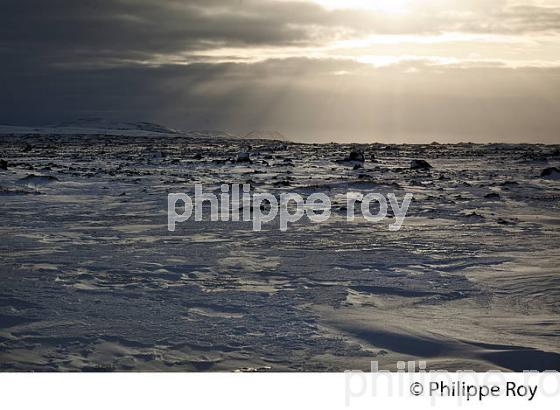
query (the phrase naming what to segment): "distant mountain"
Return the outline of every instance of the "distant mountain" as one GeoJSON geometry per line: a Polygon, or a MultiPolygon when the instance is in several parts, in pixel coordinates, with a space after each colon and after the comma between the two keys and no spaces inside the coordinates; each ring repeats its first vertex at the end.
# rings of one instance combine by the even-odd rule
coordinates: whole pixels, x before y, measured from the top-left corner
{"type": "Polygon", "coordinates": [[[188,131],[184,131],[184,134],[190,137],[199,138],[214,138],[235,139],[239,139],[240,137],[234,134],[232,134],[226,131],[218,130],[190,130],[188,131]]]}
{"type": "Polygon", "coordinates": [[[259,130],[257,131],[253,131],[249,133],[242,138],[247,139],[260,139],[269,140],[288,141],[288,139],[278,131],[264,130],[259,130]]]}
{"type": "Polygon", "coordinates": [[[102,118],[90,117],[92,118],[81,118],[74,120],[62,122],[51,126],[50,128],[76,128],[85,129],[108,130],[135,131],[142,131],[156,133],[175,134],[179,131],[159,124],[148,122],[124,122],[109,120],[102,118]]]}
{"type": "Polygon", "coordinates": [[[218,130],[190,130],[188,131],[184,131],[184,134],[190,137],[209,138],[237,139],[273,140],[282,141],[288,141],[288,139],[278,131],[253,131],[249,133],[244,136],[240,136],[226,131],[218,130]]]}
{"type": "Polygon", "coordinates": [[[179,130],[167,127],[160,124],[149,122],[136,122],[116,121],[98,117],[86,117],[45,126],[32,127],[0,125],[0,134],[30,134],[39,135],[43,134],[48,135],[54,134],[67,135],[98,135],[125,136],[142,136],[175,135],[196,138],[239,139],[255,139],[285,141],[289,140],[278,131],[253,131],[243,137],[221,130],[203,129],[205,130],[179,130]]]}

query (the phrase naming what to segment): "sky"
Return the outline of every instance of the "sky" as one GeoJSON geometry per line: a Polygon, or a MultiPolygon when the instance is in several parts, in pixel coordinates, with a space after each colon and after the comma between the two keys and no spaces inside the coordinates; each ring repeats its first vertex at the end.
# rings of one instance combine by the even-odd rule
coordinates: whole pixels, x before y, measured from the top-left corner
{"type": "Polygon", "coordinates": [[[45,125],[80,118],[99,117],[121,121],[151,121],[182,129],[218,129],[243,135],[254,130],[275,130],[298,142],[533,142],[560,143],[560,0],[93,0],[0,0],[0,124],[45,125]]]}

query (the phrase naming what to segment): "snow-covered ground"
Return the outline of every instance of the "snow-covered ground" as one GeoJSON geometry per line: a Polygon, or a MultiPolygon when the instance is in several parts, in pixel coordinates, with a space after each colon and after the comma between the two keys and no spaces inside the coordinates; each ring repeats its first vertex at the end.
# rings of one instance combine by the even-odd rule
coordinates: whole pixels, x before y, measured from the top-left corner
{"type": "Polygon", "coordinates": [[[538,369],[560,369],[560,180],[540,176],[543,169],[560,166],[559,147],[531,145],[365,145],[365,166],[358,170],[336,161],[347,157],[353,147],[341,145],[307,145],[261,140],[248,141],[202,134],[147,134],[143,131],[77,136],[56,130],[18,133],[1,131],[0,152],[8,170],[0,170],[0,257],[0,370],[149,370],[186,371],[247,370],[300,371],[369,370],[371,360],[378,360],[381,368],[395,369],[398,360],[426,360],[430,369],[538,369]],[[167,193],[192,191],[196,182],[216,191],[222,183],[249,183],[257,190],[278,194],[290,190],[306,196],[317,191],[327,193],[334,202],[334,216],[326,223],[314,224],[304,219],[281,233],[275,224],[265,225],[262,232],[253,232],[250,223],[190,221],[179,225],[174,233],[167,232],[167,193]],[[384,224],[373,224],[363,219],[347,222],[341,196],[349,191],[416,194],[401,232],[390,232],[384,224]],[[433,166],[432,170],[410,170],[411,159],[424,159],[433,166]],[[235,163],[240,151],[250,151],[252,163],[235,163]]]}

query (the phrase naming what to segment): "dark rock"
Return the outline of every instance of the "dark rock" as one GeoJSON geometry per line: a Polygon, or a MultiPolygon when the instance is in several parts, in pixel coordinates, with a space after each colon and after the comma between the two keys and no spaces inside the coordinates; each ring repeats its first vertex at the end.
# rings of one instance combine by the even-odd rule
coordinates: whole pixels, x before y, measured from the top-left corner
{"type": "Polygon", "coordinates": [[[543,178],[549,179],[553,179],[555,180],[560,179],[560,171],[559,169],[555,167],[550,167],[552,168],[547,168],[542,171],[541,176],[543,178]]]}
{"type": "Polygon", "coordinates": [[[514,221],[510,221],[502,218],[500,218],[497,220],[497,224],[502,225],[515,225],[515,223],[514,221]]]}
{"type": "Polygon", "coordinates": [[[236,163],[250,163],[251,161],[249,152],[240,152],[237,157],[236,163]]]}
{"type": "Polygon", "coordinates": [[[36,182],[43,183],[58,182],[59,180],[55,177],[47,175],[47,176],[31,174],[19,180],[19,182],[27,183],[28,182],[34,183],[36,182]]]}
{"type": "Polygon", "coordinates": [[[363,163],[365,160],[364,152],[360,150],[352,150],[347,160],[350,161],[354,161],[363,163]]]}
{"type": "Polygon", "coordinates": [[[349,155],[349,156],[342,160],[337,160],[335,161],[336,163],[341,164],[353,166],[354,166],[358,164],[364,165],[362,164],[366,161],[365,160],[364,152],[360,150],[352,150],[349,155]]]}
{"type": "Polygon", "coordinates": [[[411,163],[410,168],[414,170],[428,170],[433,168],[427,161],[423,160],[412,160],[411,163]]]}
{"type": "Polygon", "coordinates": [[[501,197],[498,193],[492,192],[493,193],[486,194],[484,197],[484,198],[493,200],[497,200],[501,199],[501,197]]]}

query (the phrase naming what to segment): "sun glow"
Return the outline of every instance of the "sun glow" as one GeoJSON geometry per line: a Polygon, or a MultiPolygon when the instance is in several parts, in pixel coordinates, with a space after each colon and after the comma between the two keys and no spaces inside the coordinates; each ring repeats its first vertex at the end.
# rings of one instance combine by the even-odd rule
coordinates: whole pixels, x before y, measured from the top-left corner
{"type": "Polygon", "coordinates": [[[388,14],[399,14],[406,13],[409,11],[412,0],[312,0],[329,9],[358,9],[381,12],[388,14]]]}

